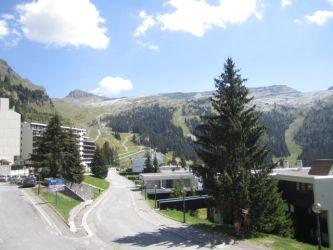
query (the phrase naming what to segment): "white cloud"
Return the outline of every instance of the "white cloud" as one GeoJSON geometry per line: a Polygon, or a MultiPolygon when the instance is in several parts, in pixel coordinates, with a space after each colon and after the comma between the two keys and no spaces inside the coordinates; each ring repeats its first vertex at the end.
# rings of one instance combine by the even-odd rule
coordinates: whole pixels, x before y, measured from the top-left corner
{"type": "Polygon", "coordinates": [[[137,41],[137,44],[142,47],[145,48],[147,48],[154,51],[158,51],[160,49],[159,46],[156,45],[151,43],[145,43],[141,41],[137,41]]]}
{"type": "Polygon", "coordinates": [[[333,0],[328,0],[331,5],[333,5],[333,0]]]}
{"type": "Polygon", "coordinates": [[[312,15],[307,16],[305,17],[307,22],[310,23],[316,24],[321,26],[322,25],[323,25],[328,21],[331,19],[333,19],[333,11],[322,10],[318,10],[312,15]]]}
{"type": "Polygon", "coordinates": [[[289,6],[287,5],[292,5],[293,4],[293,0],[282,0],[281,2],[281,6],[284,7],[289,6]]]}
{"type": "Polygon", "coordinates": [[[152,15],[147,15],[146,11],[142,10],[144,11],[140,11],[139,16],[142,21],[142,24],[138,27],[133,36],[136,37],[138,37],[146,33],[147,30],[152,27],[156,24],[156,22],[152,15]]]}
{"type": "Polygon", "coordinates": [[[122,77],[118,77],[106,76],[108,77],[104,77],[99,83],[99,86],[95,89],[91,91],[93,93],[99,95],[106,96],[110,96],[117,95],[121,92],[123,91],[127,91],[133,89],[133,85],[131,81],[123,78],[122,77]]]}
{"type": "Polygon", "coordinates": [[[206,31],[212,29],[214,26],[222,28],[226,28],[227,25],[232,24],[241,23],[247,20],[250,16],[254,15],[257,19],[261,20],[262,16],[257,9],[258,0],[220,0],[219,5],[211,5],[205,0],[170,0],[164,4],[175,9],[173,12],[159,15],[156,18],[160,25],[162,25],[162,30],[178,31],[182,31],[190,33],[195,36],[202,37],[206,31]]]}
{"type": "Polygon", "coordinates": [[[14,15],[10,14],[3,14],[2,17],[3,19],[8,20],[13,20],[15,18],[14,15]]]}
{"type": "Polygon", "coordinates": [[[100,15],[95,6],[88,0],[38,0],[32,2],[18,5],[17,8],[20,14],[19,21],[22,26],[22,30],[25,36],[29,39],[37,42],[62,46],[71,45],[76,46],[85,45],[97,49],[104,49],[108,46],[110,39],[106,34],[106,29],[103,25],[105,21],[100,15]]]}
{"type": "Polygon", "coordinates": [[[8,35],[9,34],[9,30],[7,24],[8,23],[4,20],[0,20],[0,38],[2,38],[8,35]]]}

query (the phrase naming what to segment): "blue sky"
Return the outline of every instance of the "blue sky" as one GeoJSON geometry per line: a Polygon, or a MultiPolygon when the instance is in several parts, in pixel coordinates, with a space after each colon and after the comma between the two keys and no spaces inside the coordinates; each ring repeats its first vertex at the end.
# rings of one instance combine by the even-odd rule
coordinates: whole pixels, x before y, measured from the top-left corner
{"type": "Polygon", "coordinates": [[[226,57],[233,57],[243,76],[248,78],[247,87],[267,86],[274,84],[285,84],[302,91],[309,91],[326,89],[333,84],[333,0],[144,0],[33,0],[0,0],[0,58],[5,60],[22,76],[44,86],[51,97],[62,97],[75,88],[109,96],[130,96],[179,91],[185,92],[210,90],[214,88],[213,80],[221,71],[226,57]]]}

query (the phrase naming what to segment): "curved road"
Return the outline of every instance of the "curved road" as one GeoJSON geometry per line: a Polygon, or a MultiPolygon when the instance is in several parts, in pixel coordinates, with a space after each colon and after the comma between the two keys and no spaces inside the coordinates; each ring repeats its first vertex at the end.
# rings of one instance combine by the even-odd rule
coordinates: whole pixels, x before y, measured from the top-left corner
{"type": "MultiPolygon", "coordinates": [[[[57,227],[56,223],[50,223],[53,215],[42,213],[40,207],[44,206],[45,211],[50,208],[44,203],[33,201],[27,192],[12,185],[0,183],[0,249],[29,250],[59,249],[64,250],[93,250],[97,249],[104,250],[113,249],[117,250],[148,249],[209,249],[213,248],[220,249],[258,249],[258,247],[244,243],[229,245],[230,241],[228,238],[218,237],[204,231],[171,220],[155,212],[145,201],[141,196],[140,191],[136,189],[130,181],[118,175],[115,171],[111,170],[108,177],[111,184],[109,189],[103,194],[102,198],[95,206],[89,209],[84,221],[86,226],[90,232],[89,236],[80,237],[69,233],[67,229],[57,227]]],[[[60,220],[56,215],[53,221],[60,220]]]]}
{"type": "Polygon", "coordinates": [[[229,242],[229,240],[209,235],[202,231],[179,223],[160,215],[151,209],[141,196],[140,191],[133,186],[133,183],[120,176],[113,170],[111,170],[108,177],[111,183],[110,188],[103,201],[91,213],[88,218],[87,222],[92,232],[95,232],[91,239],[98,239],[95,243],[100,244],[99,246],[103,248],[111,247],[111,249],[201,249],[207,249],[214,246],[223,247],[225,242],[229,242]]]}

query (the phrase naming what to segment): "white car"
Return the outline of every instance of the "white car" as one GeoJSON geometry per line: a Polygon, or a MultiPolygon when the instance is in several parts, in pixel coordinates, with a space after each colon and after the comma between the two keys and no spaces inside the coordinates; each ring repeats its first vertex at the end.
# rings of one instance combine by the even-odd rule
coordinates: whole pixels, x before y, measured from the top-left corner
{"type": "Polygon", "coordinates": [[[8,176],[2,175],[0,175],[0,182],[7,182],[9,180],[8,176]]]}

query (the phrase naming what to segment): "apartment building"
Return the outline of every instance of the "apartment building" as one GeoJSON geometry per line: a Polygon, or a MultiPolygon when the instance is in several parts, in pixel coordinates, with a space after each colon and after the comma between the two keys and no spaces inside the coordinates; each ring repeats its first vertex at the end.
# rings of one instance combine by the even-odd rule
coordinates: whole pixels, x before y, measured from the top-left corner
{"type": "MultiPolygon", "coordinates": [[[[38,144],[42,137],[47,127],[47,124],[37,123],[29,123],[25,122],[21,124],[21,161],[27,161],[32,153],[36,152],[38,144]]],[[[62,126],[63,131],[68,133],[71,131],[74,135],[79,152],[81,161],[81,164],[85,166],[89,166],[93,157],[96,146],[94,142],[91,141],[89,137],[86,136],[86,129],[64,126],[62,126]]]]}
{"type": "Polygon", "coordinates": [[[333,189],[333,160],[317,160],[312,163],[311,167],[304,167],[300,166],[296,168],[287,168],[275,169],[272,174],[273,177],[278,180],[279,188],[282,194],[283,199],[287,202],[288,208],[292,218],[295,231],[295,236],[298,240],[316,244],[317,241],[316,236],[316,217],[312,210],[312,205],[315,203],[320,203],[322,207],[322,210],[320,214],[321,234],[322,242],[324,246],[332,248],[333,244],[333,198],[331,190],[333,189]]]}
{"type": "Polygon", "coordinates": [[[14,156],[19,156],[20,152],[20,142],[21,116],[19,113],[15,112],[14,108],[10,110],[9,103],[9,98],[0,98],[0,160],[6,160],[10,164],[14,164],[14,156]]]}

